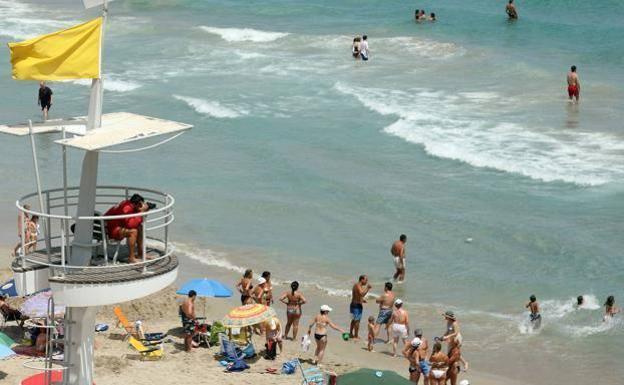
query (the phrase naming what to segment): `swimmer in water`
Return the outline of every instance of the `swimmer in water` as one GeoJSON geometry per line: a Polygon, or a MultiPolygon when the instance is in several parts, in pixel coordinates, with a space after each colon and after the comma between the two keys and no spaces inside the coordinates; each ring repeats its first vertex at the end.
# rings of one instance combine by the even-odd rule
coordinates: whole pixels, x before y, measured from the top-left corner
{"type": "Polygon", "coordinates": [[[538,329],[541,325],[541,315],[539,309],[539,305],[534,294],[530,296],[530,301],[525,307],[529,309],[530,311],[530,320],[533,327],[533,329],[538,329]]]}
{"type": "Polygon", "coordinates": [[[506,6],[506,12],[509,18],[514,20],[518,19],[518,14],[514,4],[514,0],[509,0],[508,4],[506,6]]]}
{"type": "Polygon", "coordinates": [[[584,304],[584,297],[581,295],[577,297],[577,301],[576,306],[578,308],[582,307],[584,304]]]}
{"type": "Polygon", "coordinates": [[[614,317],[616,314],[620,312],[620,309],[615,306],[615,300],[613,295],[610,295],[607,299],[604,305],[605,307],[605,314],[603,318],[605,322],[609,319],[614,317]]]}

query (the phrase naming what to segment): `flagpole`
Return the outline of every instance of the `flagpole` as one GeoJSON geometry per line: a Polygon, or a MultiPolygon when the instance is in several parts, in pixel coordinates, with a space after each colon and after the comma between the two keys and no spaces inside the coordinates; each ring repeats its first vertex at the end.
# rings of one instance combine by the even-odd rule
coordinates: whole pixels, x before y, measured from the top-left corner
{"type": "MultiPolygon", "coordinates": [[[[35,173],[37,188],[40,212],[44,214],[44,208],[40,176],[37,158],[36,148],[35,144],[32,124],[32,120],[29,119],[29,133],[35,173]]],[[[41,221],[44,230],[46,247],[48,253],[48,257],[50,257],[50,247],[49,240],[47,236],[47,225],[46,220],[41,221]]],[[[23,238],[22,241],[22,247],[25,251],[26,244],[30,242],[23,238]]],[[[36,242],[35,244],[35,251],[36,249],[36,242]]]]}

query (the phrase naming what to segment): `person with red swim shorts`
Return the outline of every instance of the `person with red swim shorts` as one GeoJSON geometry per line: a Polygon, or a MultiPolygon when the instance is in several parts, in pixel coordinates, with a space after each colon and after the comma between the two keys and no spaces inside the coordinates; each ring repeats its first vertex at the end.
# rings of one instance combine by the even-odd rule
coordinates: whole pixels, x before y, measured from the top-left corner
{"type": "MultiPolygon", "coordinates": [[[[134,217],[108,220],[106,223],[106,228],[109,238],[119,240],[126,238],[129,250],[129,254],[128,263],[134,263],[138,262],[135,249],[138,247],[139,258],[143,259],[143,243],[142,226],[143,218],[139,216],[134,217]]],[[[145,202],[143,197],[138,194],[134,194],[129,200],[125,200],[108,210],[104,216],[112,216],[133,214],[148,211],[150,206],[145,202]]]]}
{"type": "Polygon", "coordinates": [[[580,96],[580,81],[578,75],[576,71],[577,69],[575,65],[573,65],[570,71],[567,75],[567,79],[568,89],[569,100],[572,101],[575,97],[577,104],[580,96]]]}

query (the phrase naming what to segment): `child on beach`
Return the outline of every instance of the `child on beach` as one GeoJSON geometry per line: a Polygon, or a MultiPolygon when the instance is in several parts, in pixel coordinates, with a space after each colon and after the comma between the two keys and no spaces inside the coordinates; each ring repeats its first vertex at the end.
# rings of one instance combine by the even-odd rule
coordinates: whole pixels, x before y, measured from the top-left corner
{"type": "Polygon", "coordinates": [[[367,348],[369,352],[374,352],[373,347],[375,336],[375,317],[373,316],[369,316],[368,321],[368,343],[367,348]]]}
{"type": "Polygon", "coordinates": [[[539,305],[534,294],[530,296],[530,301],[525,307],[530,310],[530,321],[533,328],[534,329],[539,329],[539,328],[541,324],[541,316],[539,310],[539,305]]]}

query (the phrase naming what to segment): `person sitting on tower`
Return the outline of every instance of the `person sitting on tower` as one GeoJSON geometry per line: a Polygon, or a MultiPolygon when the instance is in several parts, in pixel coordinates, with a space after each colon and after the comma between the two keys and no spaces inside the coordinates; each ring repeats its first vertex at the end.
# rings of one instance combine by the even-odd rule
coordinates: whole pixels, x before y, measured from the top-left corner
{"type": "MultiPolygon", "coordinates": [[[[138,246],[138,253],[139,259],[143,259],[143,229],[142,227],[143,217],[139,216],[120,219],[113,219],[106,222],[106,229],[109,238],[121,241],[126,237],[129,251],[128,263],[138,263],[135,250],[138,246]]],[[[134,194],[129,200],[125,200],[108,210],[105,214],[105,216],[125,215],[145,212],[156,206],[145,202],[144,198],[138,194],[134,194]]]]}

